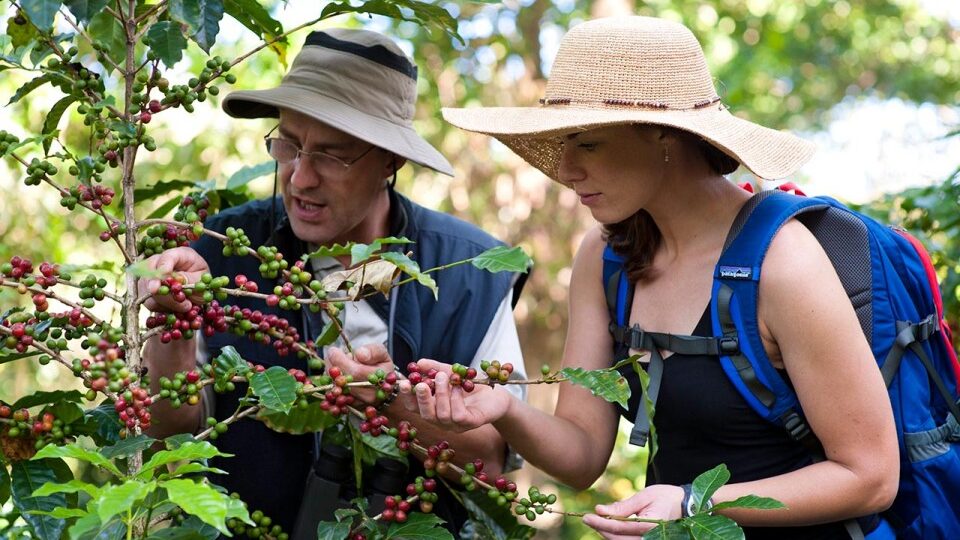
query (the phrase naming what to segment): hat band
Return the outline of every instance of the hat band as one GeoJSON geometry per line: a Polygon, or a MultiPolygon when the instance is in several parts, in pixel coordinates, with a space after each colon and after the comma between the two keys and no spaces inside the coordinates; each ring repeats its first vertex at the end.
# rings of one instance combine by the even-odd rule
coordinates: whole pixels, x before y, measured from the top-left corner
{"type": "Polygon", "coordinates": [[[352,54],[371,61],[396,71],[416,81],[418,69],[408,59],[389,50],[384,46],[380,44],[370,46],[359,43],[338,39],[322,31],[310,32],[305,41],[304,46],[317,46],[352,54]]]}
{"type": "Polygon", "coordinates": [[[632,107],[650,109],[682,111],[702,109],[710,106],[721,101],[721,98],[718,96],[711,99],[698,102],[689,107],[674,107],[664,102],[626,99],[615,99],[591,100],[568,98],[541,98],[539,101],[541,105],[551,106],[554,105],[601,105],[621,107],[632,107]]]}

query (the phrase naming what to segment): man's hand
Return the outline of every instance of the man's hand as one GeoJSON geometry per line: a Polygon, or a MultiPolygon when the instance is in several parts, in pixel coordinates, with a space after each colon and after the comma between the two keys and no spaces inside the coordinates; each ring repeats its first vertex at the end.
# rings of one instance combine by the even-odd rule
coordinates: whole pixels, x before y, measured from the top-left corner
{"type": "MultiPolygon", "coordinates": [[[[338,367],[344,375],[352,375],[354,381],[366,381],[370,375],[381,369],[386,373],[395,372],[395,366],[386,348],[380,344],[369,344],[354,349],[353,354],[348,354],[337,348],[333,347],[328,348],[325,358],[329,366],[338,367]]],[[[354,387],[351,390],[351,395],[366,403],[373,403],[376,398],[376,388],[354,387]]]]}
{"type": "MultiPolygon", "coordinates": [[[[188,247],[177,247],[146,259],[147,268],[166,274],[174,275],[179,274],[186,278],[187,284],[198,282],[203,274],[209,272],[209,267],[205,260],[194,250],[188,247]]],[[[160,279],[153,278],[138,280],[138,296],[148,294],[152,296],[144,302],[145,307],[152,311],[175,312],[187,312],[190,307],[188,302],[178,302],[168,295],[157,295],[156,293],[161,285],[160,279]]]]}

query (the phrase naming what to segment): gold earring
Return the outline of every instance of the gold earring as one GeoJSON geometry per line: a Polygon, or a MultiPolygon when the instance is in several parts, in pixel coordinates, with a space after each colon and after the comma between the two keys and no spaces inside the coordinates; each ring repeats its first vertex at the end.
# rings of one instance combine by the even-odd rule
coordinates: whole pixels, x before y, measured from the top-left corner
{"type": "Polygon", "coordinates": [[[664,161],[665,163],[669,162],[669,147],[666,145],[664,145],[664,161]]]}

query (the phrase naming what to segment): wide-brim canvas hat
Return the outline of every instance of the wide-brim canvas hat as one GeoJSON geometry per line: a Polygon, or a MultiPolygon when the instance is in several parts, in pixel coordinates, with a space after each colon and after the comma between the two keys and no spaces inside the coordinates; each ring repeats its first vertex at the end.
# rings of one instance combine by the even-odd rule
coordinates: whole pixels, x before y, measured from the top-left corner
{"type": "Polygon", "coordinates": [[[296,111],[414,162],[444,174],[453,176],[453,168],[439,152],[416,133],[412,125],[417,99],[417,67],[391,39],[377,32],[355,29],[331,29],[309,33],[302,49],[277,88],[231,92],[222,102],[223,109],[231,116],[241,118],[277,118],[280,108],[296,111]]]}
{"type": "Polygon", "coordinates": [[[767,128],[735,116],[723,104],[716,90],[701,47],[694,35],[682,24],[657,18],[630,16],[592,20],[573,27],[562,40],[539,107],[444,108],[443,115],[448,122],[465,130],[487,134],[498,139],[525,160],[552,178],[557,179],[563,139],[569,134],[612,125],[637,123],[669,126],[695,134],[734,158],[760,178],[779,179],[790,175],[811,158],[815,149],[813,144],[788,133],[767,128]]]}

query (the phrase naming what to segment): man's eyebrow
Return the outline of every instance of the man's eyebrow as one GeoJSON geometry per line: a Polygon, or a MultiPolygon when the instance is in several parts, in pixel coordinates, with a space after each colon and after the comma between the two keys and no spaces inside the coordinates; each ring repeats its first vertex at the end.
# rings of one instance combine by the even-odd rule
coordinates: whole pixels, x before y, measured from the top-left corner
{"type": "MultiPolygon", "coordinates": [[[[310,145],[312,149],[329,150],[335,150],[350,148],[350,143],[342,142],[326,142],[328,143],[310,145]]],[[[282,126],[278,127],[278,134],[285,138],[297,142],[299,145],[299,139],[287,129],[282,126]]],[[[311,148],[302,148],[310,152],[311,148]]]]}

